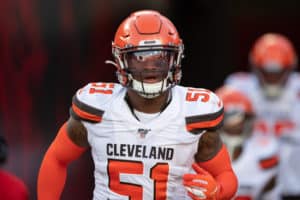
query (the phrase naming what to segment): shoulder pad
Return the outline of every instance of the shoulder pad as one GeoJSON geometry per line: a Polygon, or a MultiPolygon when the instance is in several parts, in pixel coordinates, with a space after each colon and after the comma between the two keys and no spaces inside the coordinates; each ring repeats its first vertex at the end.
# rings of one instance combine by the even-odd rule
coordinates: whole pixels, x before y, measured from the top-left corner
{"type": "Polygon", "coordinates": [[[225,80],[225,84],[232,83],[230,82],[237,81],[243,81],[249,79],[251,79],[252,75],[251,73],[245,72],[236,72],[234,73],[229,75],[225,80]]]}
{"type": "Polygon", "coordinates": [[[205,130],[212,131],[217,129],[222,126],[224,111],[222,102],[216,94],[211,91],[206,89],[196,88],[187,88],[186,93],[185,105],[186,107],[186,117],[185,119],[186,123],[186,127],[189,132],[195,133],[199,133],[205,130]]]}
{"type": "Polygon", "coordinates": [[[115,91],[120,88],[118,84],[110,83],[103,83],[99,82],[97,83],[90,83],[78,90],[72,99],[72,105],[70,109],[70,115],[76,119],[82,120],[94,123],[101,122],[103,114],[104,114],[103,105],[110,101],[115,91]]]}

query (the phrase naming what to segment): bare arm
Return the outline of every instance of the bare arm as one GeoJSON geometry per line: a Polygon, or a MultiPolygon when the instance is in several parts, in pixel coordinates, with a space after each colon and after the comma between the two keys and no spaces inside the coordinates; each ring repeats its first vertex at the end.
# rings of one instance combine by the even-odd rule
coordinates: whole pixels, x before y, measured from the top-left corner
{"type": "Polygon", "coordinates": [[[87,138],[87,131],[83,124],[79,121],[75,119],[72,117],[70,117],[67,122],[67,132],[70,139],[77,145],[81,147],[87,147],[89,146],[87,138]]]}
{"type": "Polygon", "coordinates": [[[201,136],[198,147],[198,151],[195,156],[195,160],[198,165],[210,173],[213,177],[219,186],[219,191],[217,195],[217,199],[224,200],[231,199],[234,195],[237,190],[237,178],[231,166],[231,161],[228,153],[226,148],[223,144],[219,134],[216,132],[206,132],[201,136]]]}
{"type": "Polygon", "coordinates": [[[222,146],[222,141],[220,137],[219,133],[215,132],[205,132],[201,137],[198,146],[198,150],[195,156],[195,161],[198,162],[203,162],[212,159],[220,150],[222,146]]]}

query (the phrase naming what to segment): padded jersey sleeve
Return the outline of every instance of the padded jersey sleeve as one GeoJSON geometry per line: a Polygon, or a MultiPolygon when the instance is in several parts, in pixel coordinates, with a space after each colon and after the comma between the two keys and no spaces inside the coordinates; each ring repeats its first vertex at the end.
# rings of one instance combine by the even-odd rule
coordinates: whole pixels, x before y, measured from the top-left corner
{"type": "Polygon", "coordinates": [[[187,108],[187,116],[185,119],[186,123],[186,127],[189,132],[196,134],[206,130],[209,131],[214,131],[222,126],[224,114],[223,104],[220,98],[216,94],[211,91],[204,89],[198,89],[190,88],[187,92],[187,104],[191,104],[187,108]],[[189,102],[188,95],[194,96],[199,96],[199,100],[198,98],[197,101],[193,101],[189,102]]]}
{"type": "Polygon", "coordinates": [[[233,85],[240,83],[241,83],[246,80],[250,78],[252,76],[248,73],[244,72],[237,72],[230,74],[227,78],[226,76],[226,80],[225,78],[224,84],[233,85]]]}
{"type": "Polygon", "coordinates": [[[257,87],[258,81],[258,80],[254,74],[253,73],[241,72],[237,72],[232,74],[231,74],[225,79],[224,84],[235,88],[247,94],[249,88],[257,87]]]}
{"type": "Polygon", "coordinates": [[[70,109],[70,115],[76,119],[85,121],[93,123],[97,123],[101,122],[104,111],[102,108],[104,104],[108,102],[110,100],[113,93],[115,87],[115,83],[104,83],[98,82],[100,83],[90,83],[78,90],[72,99],[72,105],[70,109]]]}

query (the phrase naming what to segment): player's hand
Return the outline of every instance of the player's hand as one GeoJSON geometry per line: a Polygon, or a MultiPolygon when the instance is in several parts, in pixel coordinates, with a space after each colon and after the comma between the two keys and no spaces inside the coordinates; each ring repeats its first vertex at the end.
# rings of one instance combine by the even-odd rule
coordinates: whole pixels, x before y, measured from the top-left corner
{"type": "Polygon", "coordinates": [[[195,163],[192,166],[196,173],[197,174],[184,174],[183,177],[183,184],[187,190],[188,191],[188,195],[194,200],[216,200],[217,194],[219,190],[219,187],[217,183],[210,173],[203,169],[195,163]]]}

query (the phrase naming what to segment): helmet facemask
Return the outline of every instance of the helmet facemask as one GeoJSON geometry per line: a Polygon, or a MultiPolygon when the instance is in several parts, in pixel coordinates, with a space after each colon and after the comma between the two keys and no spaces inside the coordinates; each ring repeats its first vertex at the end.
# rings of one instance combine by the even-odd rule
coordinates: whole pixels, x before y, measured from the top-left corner
{"type": "Polygon", "coordinates": [[[253,72],[256,74],[258,78],[263,92],[267,98],[271,100],[280,97],[283,91],[289,75],[290,74],[292,70],[289,68],[280,66],[280,64],[274,63],[270,63],[263,66],[253,68],[253,72]]]}
{"type": "Polygon", "coordinates": [[[253,71],[257,76],[258,78],[263,92],[266,97],[271,100],[280,97],[283,91],[289,75],[290,74],[292,70],[288,68],[278,67],[275,66],[274,68],[272,67],[265,66],[263,67],[257,67],[253,69],[253,71]]]}
{"type": "Polygon", "coordinates": [[[221,132],[221,136],[223,141],[226,145],[228,149],[231,158],[234,159],[236,150],[242,147],[247,138],[252,134],[254,120],[253,115],[248,114],[241,110],[235,109],[234,110],[225,112],[223,129],[222,127],[221,132]]]}
{"type": "Polygon", "coordinates": [[[180,82],[181,77],[181,73],[180,62],[183,56],[182,51],[183,47],[179,48],[170,46],[169,47],[157,46],[147,46],[141,47],[136,48],[132,48],[124,49],[120,51],[116,49],[114,53],[117,69],[117,76],[120,83],[125,86],[133,90],[143,97],[146,98],[154,98],[158,96],[180,82]]]}

